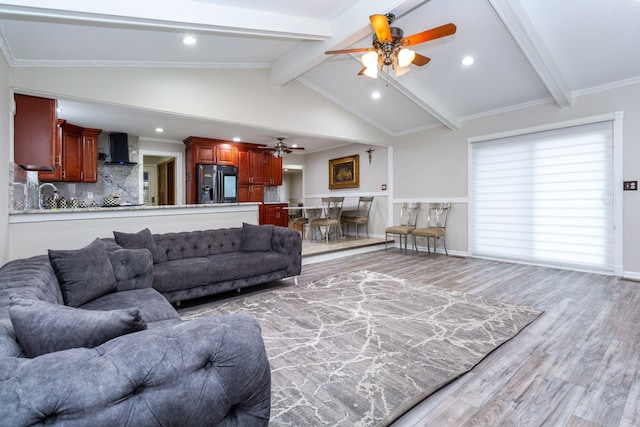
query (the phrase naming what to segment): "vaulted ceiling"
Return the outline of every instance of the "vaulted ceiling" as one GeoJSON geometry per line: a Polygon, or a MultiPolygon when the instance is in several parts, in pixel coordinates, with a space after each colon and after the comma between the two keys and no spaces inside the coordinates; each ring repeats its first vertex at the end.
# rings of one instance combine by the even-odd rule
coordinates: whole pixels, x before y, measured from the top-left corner
{"type": "MultiPolygon", "coordinates": [[[[640,24],[640,1],[636,0],[377,0],[334,0],[312,1],[286,0],[225,0],[137,1],[23,0],[0,3],[0,47],[11,68],[53,66],[172,67],[219,68],[268,68],[271,85],[286,85],[295,79],[393,137],[439,126],[455,129],[463,127],[466,120],[549,101],[561,108],[569,108],[581,94],[640,82],[640,24]],[[393,25],[402,28],[406,36],[451,22],[457,26],[457,34],[415,46],[417,52],[432,59],[430,63],[398,77],[381,75],[376,80],[359,75],[361,54],[324,55],[329,50],[371,46],[372,31],[369,15],[393,13],[398,17],[393,25]],[[195,35],[198,43],[189,47],[179,42],[185,34],[195,35]],[[462,65],[461,60],[468,55],[476,60],[469,66],[462,65]],[[370,96],[375,90],[382,94],[378,100],[370,96]]],[[[117,120],[131,133],[151,137],[135,126],[149,117],[128,120],[138,113],[102,105],[84,105],[69,101],[65,108],[67,115],[93,114],[102,121],[117,120]]],[[[171,119],[171,136],[179,140],[194,132],[194,123],[182,117],[171,119]]],[[[326,148],[330,143],[320,139],[299,137],[310,151],[326,148]]],[[[220,124],[218,128],[228,133],[242,129],[242,124],[220,124]]]]}

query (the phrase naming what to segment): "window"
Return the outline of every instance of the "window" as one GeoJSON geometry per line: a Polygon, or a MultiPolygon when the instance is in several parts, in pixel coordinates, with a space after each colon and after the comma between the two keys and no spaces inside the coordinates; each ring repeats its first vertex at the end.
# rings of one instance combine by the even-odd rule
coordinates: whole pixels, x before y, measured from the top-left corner
{"type": "Polygon", "coordinates": [[[470,251],[473,256],[519,261],[613,273],[614,261],[613,119],[557,129],[534,132],[472,142],[470,148],[470,251]]]}

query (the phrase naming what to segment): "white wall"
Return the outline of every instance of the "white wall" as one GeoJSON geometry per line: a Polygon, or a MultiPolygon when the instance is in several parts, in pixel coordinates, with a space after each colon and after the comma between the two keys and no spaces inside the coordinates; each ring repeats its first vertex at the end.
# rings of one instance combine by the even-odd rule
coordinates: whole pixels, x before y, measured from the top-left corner
{"type": "MultiPolygon", "coordinates": [[[[467,163],[468,149],[467,138],[511,130],[622,111],[624,115],[624,157],[623,180],[639,180],[640,173],[640,83],[615,89],[577,96],[573,108],[560,109],[554,103],[548,103],[463,122],[462,129],[453,131],[443,128],[439,128],[397,138],[394,144],[394,165],[395,199],[413,199],[425,201],[455,200],[459,203],[453,205],[456,221],[448,226],[448,247],[463,253],[467,251],[468,233],[468,219],[466,215],[466,199],[468,195],[468,168],[467,163]]],[[[626,277],[640,278],[640,258],[637,254],[640,249],[640,221],[636,220],[640,212],[640,192],[628,191],[623,194],[624,213],[623,270],[626,277]]],[[[622,182],[614,184],[622,186],[622,182]]]]}
{"type": "Polygon", "coordinates": [[[381,184],[387,184],[387,148],[383,147],[361,144],[349,144],[332,150],[313,153],[306,156],[305,169],[305,184],[306,198],[318,198],[326,195],[337,196],[343,195],[348,196],[381,192],[381,184]],[[359,188],[350,189],[330,190],[328,186],[329,171],[328,164],[329,160],[348,156],[359,155],[360,171],[360,184],[359,188]],[[368,155],[365,151],[370,148],[375,150],[372,154],[371,164],[369,164],[368,155]]]}
{"type": "Polygon", "coordinates": [[[10,123],[13,119],[12,112],[12,106],[13,100],[9,90],[8,84],[9,68],[3,55],[0,55],[0,261],[0,266],[8,260],[8,203],[8,186],[10,150],[12,138],[10,127],[10,123]]]}
{"type": "Polygon", "coordinates": [[[19,90],[41,93],[54,98],[72,98],[107,103],[227,122],[246,123],[266,128],[353,141],[372,141],[382,144],[390,143],[392,138],[363,120],[298,82],[293,81],[282,87],[269,85],[268,69],[159,69],[137,68],[88,68],[43,67],[39,68],[22,68],[11,73],[10,85],[19,90]],[[304,99],[304,108],[300,108],[300,99],[304,99]]]}
{"type": "Polygon", "coordinates": [[[344,207],[356,207],[359,196],[374,196],[374,202],[371,208],[369,230],[371,236],[384,237],[384,229],[387,225],[388,211],[388,191],[380,189],[382,185],[388,185],[388,160],[387,147],[361,144],[348,144],[336,149],[308,154],[305,159],[304,179],[305,191],[305,205],[321,205],[321,197],[334,196],[345,196],[344,207]],[[329,172],[329,160],[359,154],[360,174],[360,188],[329,190],[328,184],[329,172]],[[370,148],[374,149],[370,165],[367,150],[370,148]]]}
{"type": "Polygon", "coordinates": [[[197,207],[184,208],[174,207],[146,210],[103,211],[83,212],[65,212],[13,215],[10,221],[9,259],[13,259],[46,254],[48,249],[77,249],[85,246],[97,238],[113,238],[113,231],[129,232],[134,233],[148,227],[153,234],[235,227],[241,227],[243,222],[254,224],[258,223],[258,204],[244,204],[239,206],[197,207]]]}

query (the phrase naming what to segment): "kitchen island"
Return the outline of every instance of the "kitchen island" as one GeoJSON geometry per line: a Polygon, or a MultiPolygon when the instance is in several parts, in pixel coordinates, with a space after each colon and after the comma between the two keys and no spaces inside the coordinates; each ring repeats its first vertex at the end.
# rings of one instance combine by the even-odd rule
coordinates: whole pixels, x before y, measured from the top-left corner
{"type": "Polygon", "coordinates": [[[244,222],[258,225],[259,203],[229,203],[223,204],[160,206],[125,206],[69,209],[13,211],[9,213],[9,260],[32,256],[46,254],[48,249],[77,249],[87,245],[96,238],[113,237],[113,231],[136,232],[148,227],[154,233],[163,233],[234,227],[240,226],[244,222]]]}

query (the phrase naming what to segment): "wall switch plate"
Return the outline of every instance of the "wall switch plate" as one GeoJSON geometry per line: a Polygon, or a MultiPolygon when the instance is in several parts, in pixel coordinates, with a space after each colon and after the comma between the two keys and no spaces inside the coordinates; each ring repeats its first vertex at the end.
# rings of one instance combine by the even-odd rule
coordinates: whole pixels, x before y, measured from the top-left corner
{"type": "Polygon", "coordinates": [[[638,181],[624,181],[623,184],[623,190],[626,191],[637,191],[638,189],[638,181]]]}

